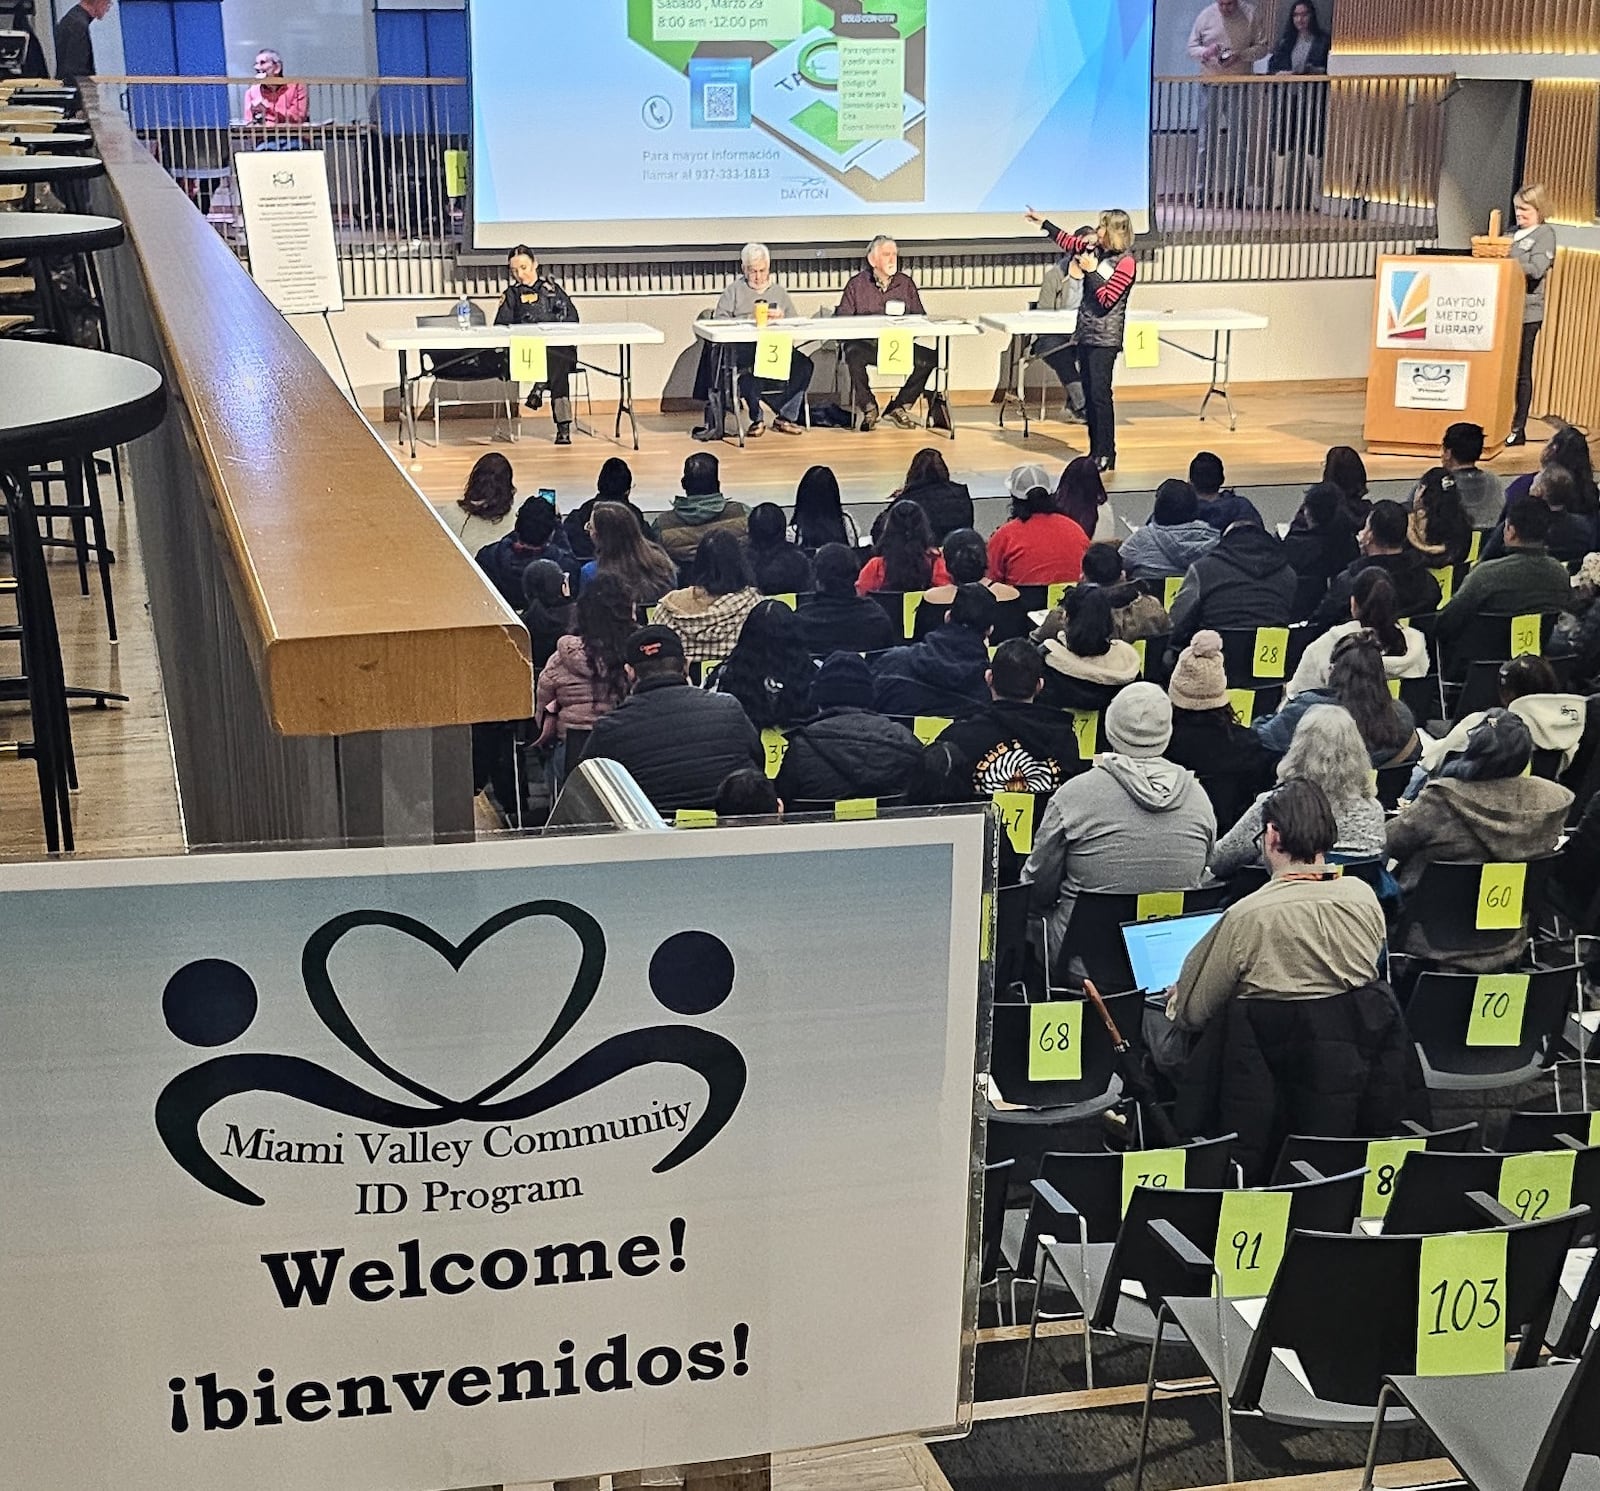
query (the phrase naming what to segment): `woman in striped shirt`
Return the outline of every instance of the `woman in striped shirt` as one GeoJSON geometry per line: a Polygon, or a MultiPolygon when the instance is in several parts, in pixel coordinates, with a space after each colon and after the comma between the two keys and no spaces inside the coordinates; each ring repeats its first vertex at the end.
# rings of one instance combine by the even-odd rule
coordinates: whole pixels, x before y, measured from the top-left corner
{"type": "Polygon", "coordinates": [[[1076,334],[1080,376],[1086,395],[1091,457],[1101,471],[1116,469],[1115,417],[1112,387],[1113,366],[1124,341],[1127,301],[1136,277],[1131,218],[1125,210],[1113,209],[1103,212],[1093,236],[1081,236],[1062,230],[1029,207],[1027,219],[1040,227],[1065,253],[1074,256],[1085,273],[1084,292],[1079,308],[1076,334]]]}

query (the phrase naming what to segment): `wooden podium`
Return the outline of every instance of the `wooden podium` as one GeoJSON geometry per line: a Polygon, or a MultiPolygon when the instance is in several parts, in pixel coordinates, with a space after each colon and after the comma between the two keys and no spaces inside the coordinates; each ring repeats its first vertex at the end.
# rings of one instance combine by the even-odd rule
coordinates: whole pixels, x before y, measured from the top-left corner
{"type": "Polygon", "coordinates": [[[1364,429],[1368,452],[1436,457],[1445,428],[1459,420],[1478,424],[1485,430],[1487,455],[1497,453],[1512,425],[1525,289],[1524,273],[1513,260],[1451,256],[1384,256],[1379,260],[1364,429]]]}

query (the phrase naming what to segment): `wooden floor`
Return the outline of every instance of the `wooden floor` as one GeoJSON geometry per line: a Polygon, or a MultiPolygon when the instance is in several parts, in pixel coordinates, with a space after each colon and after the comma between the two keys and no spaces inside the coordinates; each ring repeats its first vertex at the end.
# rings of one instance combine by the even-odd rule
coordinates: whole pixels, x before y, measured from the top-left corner
{"type": "MultiPolygon", "coordinates": [[[[493,441],[489,421],[444,421],[442,447],[420,444],[414,464],[401,457],[419,486],[437,504],[456,500],[473,463],[490,448],[510,458],[521,493],[553,486],[563,510],[592,495],[599,467],[608,456],[622,455],[635,475],[635,499],[646,511],[665,507],[677,490],[684,457],[697,450],[713,450],[721,461],[724,492],[747,502],[773,501],[791,507],[797,480],[812,463],[832,466],[848,502],[879,503],[902,482],[909,459],[924,444],[940,449],[956,480],[966,482],[975,497],[1005,493],[1006,478],[1016,465],[1035,461],[1057,472],[1072,457],[1086,453],[1085,427],[1050,417],[1024,441],[1013,406],[1008,429],[1000,430],[993,405],[957,405],[955,441],[931,431],[902,431],[881,423],[872,433],[818,429],[794,438],[771,432],[742,449],[730,441],[703,447],[690,439],[691,415],[641,415],[639,451],[611,439],[612,417],[595,412],[596,439],[578,433],[571,448],[554,447],[548,411],[525,416],[519,442],[493,441]]],[[[1163,479],[1185,474],[1190,457],[1203,448],[1220,454],[1232,485],[1307,484],[1319,477],[1326,448],[1343,443],[1361,450],[1365,387],[1359,383],[1239,385],[1234,396],[1239,428],[1231,432],[1215,398],[1205,422],[1195,417],[1203,389],[1169,387],[1119,395],[1119,467],[1106,481],[1111,493],[1150,490],[1163,479]]],[[[1373,456],[1366,461],[1372,479],[1417,477],[1429,463],[1405,457],[1373,456]]],[[[1491,466],[1502,476],[1536,468],[1539,444],[1503,452],[1491,466]]],[[[1529,429],[1536,443],[1544,434],[1537,422],[1529,429]]],[[[378,427],[392,444],[395,426],[378,427]]]]}

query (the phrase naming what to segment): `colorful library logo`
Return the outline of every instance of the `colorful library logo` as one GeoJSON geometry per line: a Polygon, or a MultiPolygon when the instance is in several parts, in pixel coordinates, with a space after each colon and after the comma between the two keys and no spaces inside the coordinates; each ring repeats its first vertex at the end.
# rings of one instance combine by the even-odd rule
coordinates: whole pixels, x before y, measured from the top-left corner
{"type": "Polygon", "coordinates": [[[1389,277],[1385,314],[1385,336],[1388,340],[1425,342],[1428,334],[1428,311],[1431,294],[1431,278],[1427,272],[1413,269],[1395,269],[1389,277]]]}

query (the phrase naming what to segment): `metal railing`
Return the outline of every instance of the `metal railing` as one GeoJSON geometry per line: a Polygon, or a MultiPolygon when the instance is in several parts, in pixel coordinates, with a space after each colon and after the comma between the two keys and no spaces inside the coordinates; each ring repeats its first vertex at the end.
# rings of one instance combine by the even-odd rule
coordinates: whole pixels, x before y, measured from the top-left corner
{"type": "MultiPolygon", "coordinates": [[[[1141,276],[1148,283],[1355,278],[1373,274],[1379,254],[1410,251],[1436,238],[1443,102],[1451,79],[1449,77],[1155,79],[1152,100],[1151,232],[1140,240],[1141,276]]],[[[465,201],[448,192],[445,152],[468,149],[469,105],[464,78],[306,79],[308,123],[257,123],[246,119],[245,96],[254,79],[148,77],[112,79],[132,128],[240,256],[249,259],[231,161],[241,149],[321,149],[325,156],[345,293],[353,299],[493,293],[501,282],[500,266],[462,264],[465,201]]],[[[643,263],[635,250],[627,262],[548,254],[551,268],[575,294],[641,296],[714,294],[727,280],[727,255],[704,250],[666,251],[643,263]]],[[[1036,284],[1053,254],[1047,244],[1024,241],[1014,246],[985,243],[907,245],[905,260],[927,289],[1023,288],[1036,284]]],[[[801,257],[778,250],[776,267],[793,290],[827,292],[840,286],[860,262],[854,247],[801,257]]]]}

